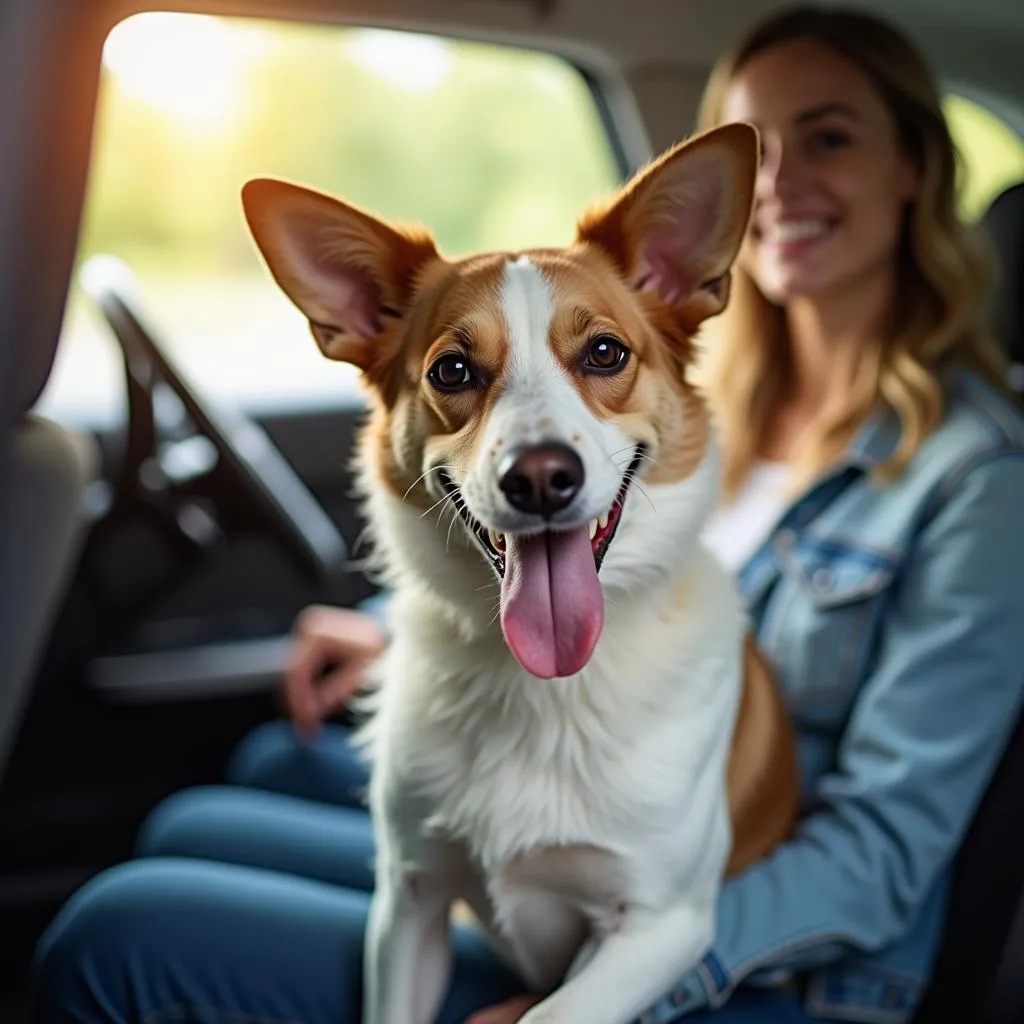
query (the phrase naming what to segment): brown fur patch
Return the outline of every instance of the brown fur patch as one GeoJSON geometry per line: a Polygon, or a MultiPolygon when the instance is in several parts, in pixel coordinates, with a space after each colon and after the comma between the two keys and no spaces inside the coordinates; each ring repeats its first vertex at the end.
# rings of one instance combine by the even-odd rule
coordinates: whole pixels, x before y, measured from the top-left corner
{"type": "Polygon", "coordinates": [[[799,812],[799,780],[792,723],[768,665],[760,654],[752,637],[747,636],[744,650],[744,686],[742,700],[733,737],[732,754],[728,767],[727,788],[733,827],[733,848],[726,873],[735,875],[757,861],[790,836],[799,812]]]}

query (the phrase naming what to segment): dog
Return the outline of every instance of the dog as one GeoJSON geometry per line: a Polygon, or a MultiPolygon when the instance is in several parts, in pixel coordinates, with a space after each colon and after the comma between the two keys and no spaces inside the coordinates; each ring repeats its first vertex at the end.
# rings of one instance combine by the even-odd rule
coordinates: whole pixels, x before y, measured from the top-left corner
{"type": "Polygon", "coordinates": [[[722,878],[762,857],[789,834],[797,811],[797,784],[792,735],[770,674],[749,638],[741,599],[730,577],[701,543],[701,530],[718,499],[721,461],[712,418],[692,378],[698,327],[727,304],[731,269],[748,224],[758,163],[757,132],[734,123],[681,142],[642,170],[608,200],[583,213],[571,246],[445,259],[425,230],[399,227],[319,192],[275,179],[252,179],[241,190],[245,218],[270,274],[307,319],[323,354],[360,367],[372,398],[356,456],[368,520],[394,594],[391,644],[378,665],[372,713],[360,736],[372,763],[369,799],[378,847],[365,953],[365,1024],[431,1024],[450,978],[449,914],[454,900],[467,903],[494,946],[542,998],[522,1019],[529,1024],[628,1024],[698,963],[713,941],[715,905],[722,878]]]}

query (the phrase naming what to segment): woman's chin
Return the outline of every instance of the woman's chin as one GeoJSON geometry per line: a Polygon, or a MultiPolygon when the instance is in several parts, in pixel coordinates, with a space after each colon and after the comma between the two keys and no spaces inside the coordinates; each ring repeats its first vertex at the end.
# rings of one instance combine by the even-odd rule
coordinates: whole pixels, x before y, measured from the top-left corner
{"type": "Polygon", "coordinates": [[[820,272],[793,268],[781,268],[763,276],[757,282],[759,288],[766,298],[775,305],[784,306],[793,301],[801,299],[812,299],[822,294],[828,290],[826,278],[820,272]]]}

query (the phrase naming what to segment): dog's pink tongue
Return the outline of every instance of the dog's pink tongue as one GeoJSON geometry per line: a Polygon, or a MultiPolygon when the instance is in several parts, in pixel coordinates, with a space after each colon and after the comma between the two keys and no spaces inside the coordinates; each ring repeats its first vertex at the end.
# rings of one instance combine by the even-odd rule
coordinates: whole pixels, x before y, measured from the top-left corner
{"type": "Polygon", "coordinates": [[[525,538],[506,534],[505,571],[501,594],[501,622],[506,642],[519,663],[533,675],[544,679],[574,675],[588,663],[603,626],[604,604],[587,526],[569,531],[543,534],[525,538]]]}

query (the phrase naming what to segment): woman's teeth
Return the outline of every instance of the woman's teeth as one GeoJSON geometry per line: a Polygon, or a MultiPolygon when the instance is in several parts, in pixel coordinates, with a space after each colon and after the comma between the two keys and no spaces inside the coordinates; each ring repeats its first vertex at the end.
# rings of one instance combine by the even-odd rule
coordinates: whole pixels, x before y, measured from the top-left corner
{"type": "Polygon", "coordinates": [[[823,236],[830,228],[824,220],[803,220],[801,221],[790,221],[773,224],[766,233],[768,242],[782,244],[810,239],[823,236]]]}

